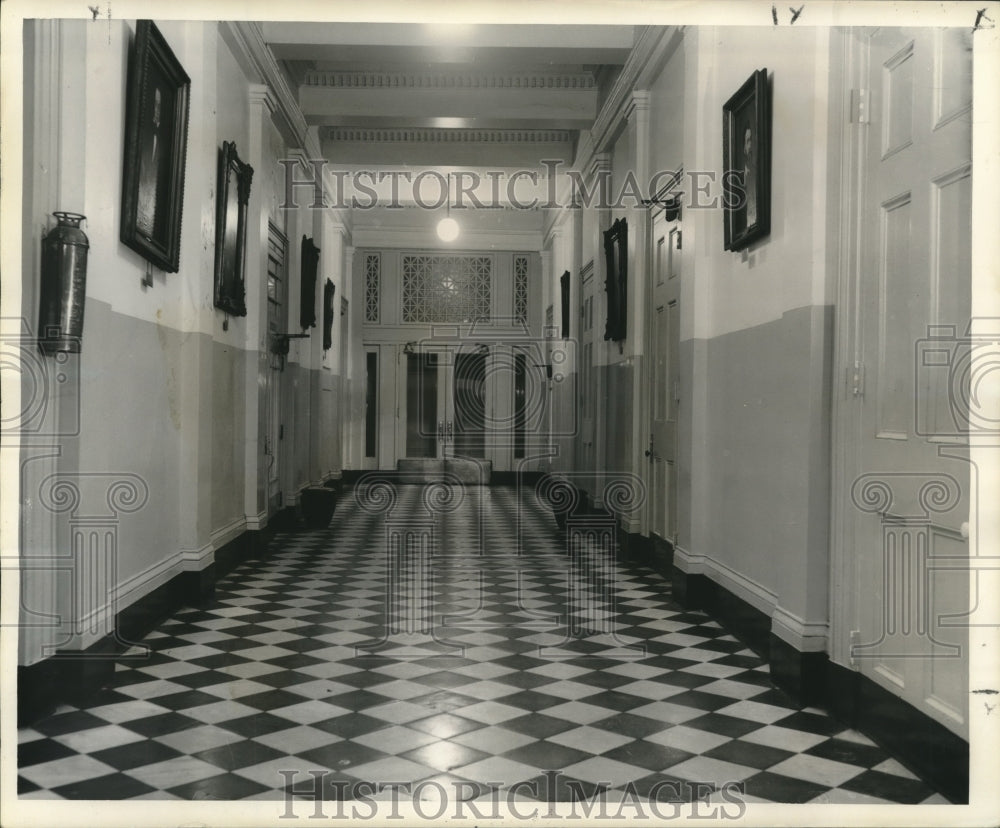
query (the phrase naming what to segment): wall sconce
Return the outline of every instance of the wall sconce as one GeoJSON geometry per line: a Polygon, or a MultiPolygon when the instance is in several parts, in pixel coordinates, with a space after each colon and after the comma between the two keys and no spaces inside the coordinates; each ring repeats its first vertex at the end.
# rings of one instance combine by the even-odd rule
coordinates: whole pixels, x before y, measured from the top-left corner
{"type": "Polygon", "coordinates": [[[279,333],[272,336],[271,349],[272,353],[285,357],[289,352],[290,339],[308,338],[309,333],[279,333]]]}
{"type": "Polygon", "coordinates": [[[410,341],[404,344],[403,351],[404,354],[410,354],[415,353],[415,342],[410,341]]]}
{"type": "Polygon", "coordinates": [[[680,192],[675,192],[668,195],[658,195],[642,201],[643,205],[647,206],[660,205],[663,207],[665,221],[672,222],[678,220],[681,212],[681,196],[684,194],[680,192]]]}

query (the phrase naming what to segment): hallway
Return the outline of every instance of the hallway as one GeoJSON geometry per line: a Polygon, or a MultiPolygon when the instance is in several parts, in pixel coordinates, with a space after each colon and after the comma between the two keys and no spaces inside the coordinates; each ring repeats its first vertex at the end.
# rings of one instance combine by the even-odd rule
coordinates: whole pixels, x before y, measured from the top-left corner
{"type": "Polygon", "coordinates": [[[67,706],[19,732],[18,787],[21,797],[78,799],[283,800],[289,782],[301,799],[321,778],[323,800],[389,799],[385,783],[409,783],[416,799],[472,800],[486,815],[497,796],[527,802],[587,800],[606,785],[608,804],[628,797],[668,802],[910,803],[947,802],[869,740],[815,708],[800,709],[770,682],[766,664],[702,612],[685,612],[672,600],[670,582],[636,562],[611,563],[594,546],[602,521],[572,518],[565,535],[531,488],[400,485],[368,476],[343,494],[328,529],[277,533],[262,560],[249,560],[217,582],[215,596],[204,608],[179,610],[120,661],[113,681],[83,709],[67,706]],[[590,535],[585,549],[565,540],[590,535]]]}

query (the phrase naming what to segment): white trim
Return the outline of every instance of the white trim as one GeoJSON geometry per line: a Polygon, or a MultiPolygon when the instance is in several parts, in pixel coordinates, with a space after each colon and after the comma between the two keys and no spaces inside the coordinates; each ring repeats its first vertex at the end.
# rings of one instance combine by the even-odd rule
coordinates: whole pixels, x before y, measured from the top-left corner
{"type": "Polygon", "coordinates": [[[183,562],[182,571],[200,571],[204,569],[214,562],[214,553],[216,546],[211,542],[198,549],[181,549],[180,556],[183,562]]]}
{"type": "MultiPolygon", "coordinates": [[[[82,632],[72,634],[68,642],[58,645],[59,652],[73,652],[86,649],[114,631],[114,621],[118,613],[134,605],[177,575],[186,570],[185,563],[185,552],[179,551],[169,557],[157,562],[119,584],[111,592],[107,601],[87,613],[80,619],[74,621],[74,625],[83,628],[82,632]],[[98,627],[97,631],[93,630],[94,625],[98,627]]],[[[46,642],[43,646],[48,656],[52,654],[50,645],[46,642]]]]}
{"type": "Polygon", "coordinates": [[[597,90],[597,83],[591,72],[536,72],[438,71],[411,72],[319,70],[307,70],[303,80],[304,86],[373,90],[406,88],[413,89],[461,89],[518,90],[551,89],[582,91],[597,90]]]}
{"type": "Polygon", "coordinates": [[[771,632],[779,638],[800,652],[828,652],[829,622],[810,622],[779,606],[776,594],[762,585],[707,555],[694,554],[675,545],[674,554],[674,564],[684,573],[704,575],[734,595],[768,616],[771,621],[771,632]]]}
{"type": "Polygon", "coordinates": [[[130,606],[164,584],[177,574],[183,571],[183,552],[178,551],[170,557],[156,563],[119,584],[114,591],[114,600],[119,603],[128,598],[127,606],[130,606]]]}
{"type": "Polygon", "coordinates": [[[829,627],[828,622],[808,622],[780,606],[776,606],[771,617],[772,624],[771,632],[779,638],[793,647],[800,652],[827,652],[828,647],[829,627]]]}
{"type": "MultiPolygon", "coordinates": [[[[428,247],[429,242],[435,250],[439,250],[433,228],[411,228],[385,229],[358,227],[353,230],[353,240],[356,248],[376,248],[380,250],[395,248],[428,247]]],[[[487,233],[474,231],[465,231],[462,235],[463,247],[479,249],[494,252],[521,252],[525,251],[536,252],[543,248],[543,237],[541,232],[534,230],[506,230],[502,232],[487,233]]]]}
{"type": "Polygon", "coordinates": [[[268,515],[266,510],[254,515],[249,514],[245,515],[245,520],[247,529],[253,531],[258,531],[264,529],[268,524],[268,515]]]}
{"type": "Polygon", "coordinates": [[[247,528],[247,521],[245,516],[241,516],[236,518],[229,523],[213,531],[210,536],[212,545],[217,549],[222,547],[236,538],[247,528]]]}
{"type": "Polygon", "coordinates": [[[704,574],[736,596],[770,617],[778,604],[777,595],[762,585],[707,555],[692,553],[675,545],[674,562],[681,571],[691,574],[704,574]]]}

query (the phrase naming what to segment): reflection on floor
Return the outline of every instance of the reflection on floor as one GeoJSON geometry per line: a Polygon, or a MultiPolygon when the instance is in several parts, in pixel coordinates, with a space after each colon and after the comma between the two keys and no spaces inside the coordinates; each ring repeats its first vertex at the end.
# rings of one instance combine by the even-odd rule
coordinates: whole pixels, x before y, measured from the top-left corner
{"type": "Polygon", "coordinates": [[[210,606],[180,611],[144,641],[151,653],[119,666],[114,683],[83,709],[67,707],[19,733],[19,792],[22,797],[82,799],[281,799],[289,783],[300,791],[320,777],[327,798],[358,796],[357,782],[435,780],[470,800],[517,784],[518,799],[559,800],[591,795],[600,785],[666,801],[719,797],[724,783],[741,783],[747,801],[865,803],[946,802],[863,736],[815,709],[799,709],[770,683],[762,661],[702,613],[682,611],[671,599],[670,584],[649,570],[626,563],[613,567],[593,548],[598,526],[588,546],[570,553],[551,516],[531,494],[513,489],[400,486],[344,497],[328,529],[277,535],[265,560],[247,562],[221,581],[210,606]]]}

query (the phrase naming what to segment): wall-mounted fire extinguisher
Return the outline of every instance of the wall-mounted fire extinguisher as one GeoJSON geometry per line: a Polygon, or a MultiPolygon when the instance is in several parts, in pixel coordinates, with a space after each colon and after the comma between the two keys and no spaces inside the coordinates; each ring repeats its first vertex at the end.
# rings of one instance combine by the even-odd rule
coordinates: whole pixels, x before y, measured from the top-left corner
{"type": "Polygon", "coordinates": [[[79,353],[81,349],[89,240],[79,225],[86,217],[80,214],[65,212],[54,212],[58,224],[42,239],[41,274],[41,294],[39,314],[39,347],[43,354],[52,355],[61,352],[79,353]]]}

